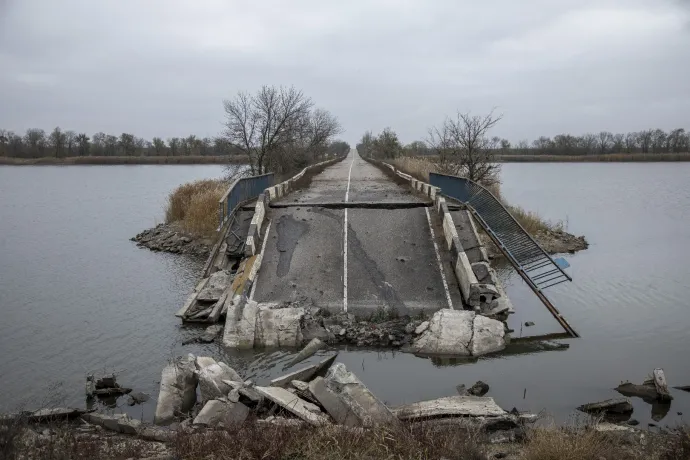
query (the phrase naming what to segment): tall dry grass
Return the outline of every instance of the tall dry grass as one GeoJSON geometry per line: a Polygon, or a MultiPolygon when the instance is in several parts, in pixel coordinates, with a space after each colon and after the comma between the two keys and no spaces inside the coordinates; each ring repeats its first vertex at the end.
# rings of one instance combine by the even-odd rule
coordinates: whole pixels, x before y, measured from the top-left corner
{"type": "Polygon", "coordinates": [[[527,441],[522,456],[523,460],[632,460],[644,458],[636,452],[629,451],[621,446],[621,442],[614,442],[613,437],[590,428],[561,428],[551,427],[549,428],[538,428],[529,432],[527,441]]]}
{"type": "Polygon", "coordinates": [[[228,188],[228,183],[222,180],[199,180],[194,182],[183,184],[170,193],[166,209],[166,223],[178,222],[184,231],[197,236],[208,237],[215,235],[218,223],[218,202],[228,188]]]}
{"type": "MultiPolygon", "coordinates": [[[[528,232],[533,235],[548,231],[564,231],[564,225],[562,221],[552,222],[543,218],[537,213],[532,211],[528,211],[519,206],[509,204],[503,197],[501,193],[499,184],[493,184],[487,188],[503,203],[513,216],[523,227],[528,232]]],[[[389,162],[401,171],[419,180],[429,182],[429,172],[437,172],[437,167],[433,157],[419,158],[421,157],[400,157],[389,162]]]]}
{"type": "Polygon", "coordinates": [[[319,427],[305,426],[298,427],[258,425],[254,423],[247,423],[222,430],[199,433],[178,432],[172,452],[177,459],[219,459],[253,460],[266,459],[297,460],[369,460],[400,459],[437,460],[443,458],[458,460],[483,460],[487,458],[484,448],[480,446],[477,434],[449,426],[437,429],[410,426],[382,427],[367,429],[347,429],[342,427],[328,426],[319,427]]]}

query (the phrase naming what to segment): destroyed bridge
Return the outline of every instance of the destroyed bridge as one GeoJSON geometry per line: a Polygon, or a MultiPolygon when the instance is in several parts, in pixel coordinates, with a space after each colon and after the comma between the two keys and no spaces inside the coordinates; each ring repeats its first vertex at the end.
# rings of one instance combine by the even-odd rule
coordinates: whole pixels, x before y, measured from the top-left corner
{"type": "MultiPolygon", "coordinates": [[[[273,173],[235,180],[219,203],[219,238],[205,266],[203,277],[177,314],[185,322],[213,323],[224,320],[223,344],[229,348],[296,347],[313,337],[335,340],[350,333],[347,326],[362,320],[383,322],[403,317],[420,319],[407,328],[405,338],[388,334],[380,340],[394,347],[404,346],[416,353],[476,356],[503,350],[510,331],[505,323],[514,308],[492,269],[479,232],[485,233],[563,328],[565,336],[579,336],[544,293],[547,288],[572,279],[565,271],[568,262],[550,257],[486,188],[464,178],[431,173],[428,184],[405,174],[385,163],[360,157],[354,148],[348,154],[309,167],[286,181],[275,184],[273,173]]],[[[360,337],[357,343],[369,343],[360,337]]]]}

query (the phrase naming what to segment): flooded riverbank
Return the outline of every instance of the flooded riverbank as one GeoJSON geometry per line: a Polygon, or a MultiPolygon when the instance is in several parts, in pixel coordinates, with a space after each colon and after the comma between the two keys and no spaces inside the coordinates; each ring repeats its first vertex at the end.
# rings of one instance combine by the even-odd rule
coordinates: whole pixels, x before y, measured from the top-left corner
{"type": "MultiPolygon", "coordinates": [[[[131,236],[162,221],[166,193],[184,181],[223,175],[221,166],[94,166],[63,168],[0,168],[0,313],[4,316],[0,326],[0,362],[2,366],[0,408],[7,411],[24,401],[37,406],[50,394],[72,405],[84,405],[84,376],[89,372],[117,370],[122,384],[152,395],[152,403],[121,410],[151,419],[162,368],[170,357],[190,352],[223,360],[260,383],[278,375],[292,355],[284,351],[269,353],[226,353],[216,344],[181,345],[199,331],[182,328],[174,315],[196,281],[203,260],[137,248],[131,236]]],[[[430,360],[400,353],[342,349],[338,359],[354,371],[371,390],[392,405],[452,395],[457,385],[482,380],[491,385],[490,393],[502,407],[549,412],[562,422],[581,404],[618,396],[613,390],[623,379],[641,383],[654,367],[664,367],[671,386],[690,385],[690,369],[685,365],[690,315],[683,286],[689,272],[686,263],[690,256],[690,186],[685,179],[690,173],[688,164],[504,164],[502,190],[508,200],[552,220],[564,220],[572,234],[586,235],[590,249],[568,257],[574,282],[554,288],[548,295],[584,338],[569,341],[570,350],[485,358],[475,362],[430,360]]],[[[510,320],[516,336],[559,332],[556,322],[510,268],[500,273],[517,312],[510,320]],[[524,322],[533,321],[536,326],[525,328],[524,322]]],[[[675,398],[662,424],[680,421],[679,412],[690,413],[690,394],[672,391],[675,398]]],[[[652,421],[650,405],[634,399],[635,417],[643,423],[652,421]]]]}

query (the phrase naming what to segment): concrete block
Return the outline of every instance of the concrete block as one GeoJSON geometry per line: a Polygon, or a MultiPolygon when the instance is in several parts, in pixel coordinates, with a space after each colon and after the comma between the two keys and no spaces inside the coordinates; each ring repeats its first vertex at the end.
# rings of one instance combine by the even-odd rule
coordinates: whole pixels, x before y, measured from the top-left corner
{"type": "Polygon", "coordinates": [[[348,371],[342,363],[336,363],[329,371],[325,379],[326,386],[334,393],[338,395],[343,402],[348,406],[349,410],[359,418],[361,425],[366,427],[381,424],[392,424],[398,421],[390,410],[370,392],[366,386],[352,373],[348,371]]]}
{"type": "Polygon", "coordinates": [[[340,397],[339,395],[327,387],[325,381],[322,377],[317,377],[308,384],[309,391],[312,395],[325,409],[328,414],[340,425],[351,427],[355,427],[359,426],[360,420],[359,418],[340,397]]]}
{"type": "Polygon", "coordinates": [[[477,286],[478,282],[465,253],[463,252],[458,253],[458,254],[453,268],[464,300],[467,305],[475,306],[479,306],[479,298],[476,299],[476,305],[472,303],[472,297],[476,290],[472,286],[477,286]]]}
{"type": "Polygon", "coordinates": [[[436,312],[432,317],[427,328],[414,341],[411,347],[413,352],[422,354],[437,355],[437,354],[446,355],[468,356],[471,355],[470,346],[472,338],[474,325],[475,313],[471,311],[443,309],[436,312]]]}
{"type": "Polygon", "coordinates": [[[476,315],[474,319],[473,326],[474,332],[469,346],[472,356],[480,356],[503,350],[506,346],[505,337],[505,328],[503,322],[485,317],[481,315],[476,315]]]}
{"type": "Polygon", "coordinates": [[[154,420],[154,424],[165,425],[172,423],[177,415],[189,412],[196,402],[196,395],[197,377],[195,365],[195,357],[191,354],[186,357],[182,357],[178,358],[163,369],[161,378],[159,395],[154,420]]]}
{"type": "Polygon", "coordinates": [[[301,346],[303,338],[301,328],[302,322],[306,311],[302,308],[273,308],[268,304],[263,304],[258,306],[258,314],[256,320],[255,347],[296,347],[301,346]]]}
{"type": "Polygon", "coordinates": [[[237,402],[232,402],[220,400],[212,400],[207,402],[193,421],[193,425],[199,425],[213,427],[220,426],[220,427],[235,423],[242,423],[248,417],[250,410],[244,404],[237,402]]]}
{"type": "Polygon", "coordinates": [[[241,381],[241,378],[237,372],[224,363],[214,363],[199,370],[198,375],[199,387],[202,400],[204,402],[226,396],[232,390],[231,386],[223,382],[224,380],[229,381],[241,381]]]}
{"type": "Polygon", "coordinates": [[[244,301],[240,303],[229,307],[227,312],[223,338],[223,345],[229,348],[246,349],[250,349],[254,347],[258,309],[258,304],[254,301],[244,301]]]}
{"type": "Polygon", "coordinates": [[[498,417],[506,415],[506,411],[496,404],[493,398],[489,397],[463,396],[451,396],[427,401],[423,401],[407,405],[397,407],[391,410],[400,419],[409,421],[413,420],[443,417],[498,417]]]}

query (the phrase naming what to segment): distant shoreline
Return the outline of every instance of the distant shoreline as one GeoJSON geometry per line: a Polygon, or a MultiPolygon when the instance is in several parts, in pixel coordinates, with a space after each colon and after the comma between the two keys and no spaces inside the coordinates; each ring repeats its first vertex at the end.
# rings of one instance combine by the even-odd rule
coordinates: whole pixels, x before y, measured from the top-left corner
{"type": "Polygon", "coordinates": [[[690,161],[690,153],[664,153],[644,154],[640,153],[626,154],[620,154],[591,155],[543,155],[525,154],[503,155],[499,154],[495,155],[496,161],[502,163],[531,162],[677,162],[690,161]]]}
{"type": "Polygon", "coordinates": [[[248,164],[248,158],[243,155],[235,155],[229,156],[224,156],[93,156],[57,158],[51,157],[32,158],[28,159],[9,157],[0,157],[0,166],[5,165],[28,166],[75,165],[184,165],[207,164],[248,164]]]}

